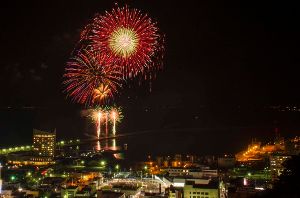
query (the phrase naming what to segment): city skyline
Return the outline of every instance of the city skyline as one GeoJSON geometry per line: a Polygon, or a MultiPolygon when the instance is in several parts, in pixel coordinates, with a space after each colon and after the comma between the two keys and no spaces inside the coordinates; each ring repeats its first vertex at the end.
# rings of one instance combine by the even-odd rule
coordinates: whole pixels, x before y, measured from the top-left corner
{"type": "MultiPolygon", "coordinates": [[[[123,107],[125,116],[123,123],[118,127],[122,133],[149,130],[199,128],[197,136],[208,135],[205,129],[209,128],[213,136],[230,139],[240,136],[245,143],[254,136],[268,137],[272,132],[274,127],[278,126],[284,135],[299,134],[298,116],[295,112],[286,116],[281,113],[264,113],[265,106],[276,105],[297,105],[298,98],[296,72],[297,57],[293,50],[299,40],[296,33],[298,29],[293,23],[298,17],[292,5],[284,5],[253,2],[249,3],[239,3],[234,1],[230,3],[219,1],[207,3],[192,0],[187,3],[163,2],[132,1],[127,3],[146,12],[158,22],[158,26],[167,37],[166,42],[165,67],[151,84],[151,93],[149,83],[129,82],[120,95],[115,99],[115,103],[123,107]],[[279,14],[276,10],[283,10],[279,14]],[[167,9],[169,14],[165,15],[167,9]]],[[[13,2],[4,4],[1,23],[4,28],[1,32],[4,47],[1,49],[3,69],[1,77],[2,94],[7,97],[1,97],[0,103],[2,120],[7,120],[3,123],[2,130],[7,134],[15,133],[29,137],[33,128],[52,130],[56,128],[62,134],[79,136],[91,132],[91,127],[81,115],[82,106],[71,103],[62,92],[62,81],[63,69],[82,28],[93,18],[94,14],[112,7],[115,2],[104,1],[100,2],[89,2],[83,5],[76,2],[70,4],[66,2],[62,3],[37,4],[29,1],[25,6],[13,2]],[[16,119],[22,126],[13,126],[16,119]],[[52,10],[56,10],[54,16],[52,10]]],[[[221,151],[229,145],[221,142],[219,150],[221,151]]],[[[125,2],[119,1],[120,6],[125,2]]],[[[212,150],[208,147],[206,151],[212,150]]]]}
{"type": "Polygon", "coordinates": [[[84,197],[113,198],[214,198],[299,197],[300,157],[300,93],[298,89],[300,82],[298,75],[300,34],[298,4],[293,2],[243,1],[207,1],[135,0],[37,1],[29,0],[24,2],[8,1],[1,4],[0,13],[1,68],[0,77],[0,198],[80,198],[84,197]]]}

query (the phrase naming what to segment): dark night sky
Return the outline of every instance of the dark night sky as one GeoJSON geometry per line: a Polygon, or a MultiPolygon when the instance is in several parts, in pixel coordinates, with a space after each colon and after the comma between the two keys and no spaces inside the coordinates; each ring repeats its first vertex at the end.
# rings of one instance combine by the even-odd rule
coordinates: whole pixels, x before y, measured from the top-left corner
{"type": "MultiPolygon", "coordinates": [[[[299,87],[300,83],[298,68],[300,62],[299,58],[300,34],[299,24],[300,14],[297,10],[298,6],[294,2],[258,1],[216,1],[126,0],[128,4],[147,13],[158,22],[159,26],[167,36],[165,63],[165,68],[153,83],[152,92],[148,91],[148,82],[140,86],[132,81],[114,101],[123,107],[125,117],[119,131],[129,132],[152,129],[179,128],[216,128],[216,130],[205,131],[199,130],[197,135],[191,137],[218,139],[218,148],[211,149],[209,145],[201,147],[204,153],[211,151],[218,152],[240,139],[243,143],[237,143],[237,148],[254,136],[267,136],[271,134],[271,127],[279,125],[288,133],[293,132],[298,133],[300,117],[297,113],[289,114],[264,112],[264,107],[270,105],[298,105],[300,97],[299,87]]],[[[79,36],[80,30],[96,13],[111,9],[114,4],[111,0],[88,0],[84,1],[27,1],[23,3],[12,1],[1,4],[0,13],[1,68],[0,77],[0,117],[0,134],[8,137],[0,140],[0,145],[6,145],[12,137],[17,136],[23,140],[30,141],[32,127],[51,130],[57,128],[60,137],[79,136],[91,130],[87,120],[80,116],[81,106],[71,103],[62,92],[62,76],[65,64],[79,36]]],[[[198,144],[193,138],[189,138],[186,144],[198,144]]],[[[192,152],[200,148],[196,146],[191,148],[192,152]]],[[[176,140],[176,133],[171,137],[176,140]]],[[[122,5],[123,1],[117,1],[122,5]]]]}

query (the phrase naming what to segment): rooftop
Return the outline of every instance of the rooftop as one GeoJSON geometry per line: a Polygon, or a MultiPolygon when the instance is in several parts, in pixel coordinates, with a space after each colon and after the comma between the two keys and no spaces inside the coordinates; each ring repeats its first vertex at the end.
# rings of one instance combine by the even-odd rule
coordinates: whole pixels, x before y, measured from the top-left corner
{"type": "Polygon", "coordinates": [[[212,180],[207,184],[195,184],[195,181],[186,181],[185,185],[191,185],[194,187],[192,188],[197,188],[212,189],[218,189],[219,184],[218,183],[217,181],[212,180]]]}

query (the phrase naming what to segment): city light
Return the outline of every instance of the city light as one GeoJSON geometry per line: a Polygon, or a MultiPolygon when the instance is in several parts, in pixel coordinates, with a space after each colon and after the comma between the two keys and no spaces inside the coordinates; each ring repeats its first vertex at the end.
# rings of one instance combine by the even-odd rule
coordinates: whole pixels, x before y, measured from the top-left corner
{"type": "Polygon", "coordinates": [[[246,178],[243,178],[243,185],[246,186],[248,185],[248,183],[246,178]]]}
{"type": "Polygon", "coordinates": [[[43,198],[60,197],[123,197],[140,198],[144,197],[193,198],[263,197],[299,197],[298,181],[300,177],[300,110],[298,86],[300,82],[296,69],[300,60],[297,53],[299,40],[297,6],[284,3],[253,2],[249,4],[239,3],[204,3],[200,1],[178,3],[161,1],[129,1],[105,2],[93,1],[48,4],[44,1],[41,6],[34,3],[2,5],[4,23],[1,27],[2,83],[0,109],[1,115],[0,130],[2,134],[0,149],[0,197],[39,197],[43,198]],[[170,68],[160,75],[166,60],[170,68]],[[164,26],[160,30],[160,19],[164,26]],[[77,105],[69,104],[68,99],[77,105]],[[129,117],[123,120],[123,114],[129,117]]]}

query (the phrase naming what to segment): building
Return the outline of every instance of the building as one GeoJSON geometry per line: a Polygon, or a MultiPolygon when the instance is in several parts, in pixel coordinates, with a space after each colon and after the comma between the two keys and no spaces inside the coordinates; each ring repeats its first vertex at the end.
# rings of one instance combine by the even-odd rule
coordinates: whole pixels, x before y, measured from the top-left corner
{"type": "Polygon", "coordinates": [[[234,168],[235,164],[236,164],[236,160],[235,157],[223,156],[225,157],[219,157],[218,160],[218,168],[223,169],[234,168]]]}
{"type": "Polygon", "coordinates": [[[214,181],[211,181],[207,184],[198,184],[194,181],[187,181],[183,189],[184,194],[184,198],[219,198],[219,187],[218,182],[214,181]]]}
{"type": "Polygon", "coordinates": [[[273,179],[277,178],[282,172],[284,169],[283,163],[287,160],[291,158],[291,156],[285,155],[271,155],[269,158],[270,162],[270,166],[271,174],[273,179]]]}
{"type": "Polygon", "coordinates": [[[13,152],[8,154],[7,158],[9,164],[18,165],[27,165],[42,166],[51,164],[55,164],[53,159],[55,154],[56,136],[56,132],[50,133],[52,132],[47,132],[35,129],[33,131],[33,150],[27,151],[13,152]]]}
{"type": "Polygon", "coordinates": [[[43,131],[35,129],[33,131],[33,155],[30,159],[31,164],[43,166],[44,165],[52,164],[54,163],[53,159],[55,154],[56,136],[56,131],[52,132],[54,133],[48,132],[43,131]]]}
{"type": "Polygon", "coordinates": [[[283,153],[285,152],[284,139],[280,138],[275,138],[277,139],[273,142],[275,143],[270,143],[263,145],[260,143],[262,142],[252,141],[252,143],[248,145],[248,149],[240,152],[235,155],[237,162],[250,162],[251,165],[251,162],[263,161],[265,156],[267,156],[273,153],[283,153]]]}
{"type": "Polygon", "coordinates": [[[97,193],[97,197],[100,198],[126,198],[125,193],[120,192],[106,191],[99,190],[97,193]]]}
{"type": "Polygon", "coordinates": [[[167,197],[172,198],[182,198],[183,196],[183,189],[181,188],[177,188],[172,186],[172,188],[171,186],[168,192],[169,196],[167,197]]]}
{"type": "Polygon", "coordinates": [[[212,170],[207,167],[203,166],[202,168],[194,168],[196,169],[190,168],[172,168],[160,169],[164,172],[166,172],[170,175],[169,176],[173,177],[184,176],[188,176],[194,178],[201,178],[206,177],[211,178],[218,177],[218,171],[216,170],[212,170]]]}
{"type": "Polygon", "coordinates": [[[142,188],[133,183],[125,183],[127,182],[123,183],[122,182],[120,183],[113,183],[112,186],[111,190],[114,192],[117,192],[124,193],[126,197],[138,197],[138,196],[141,192],[142,188]]]}
{"type": "Polygon", "coordinates": [[[86,186],[83,188],[79,191],[78,190],[75,197],[83,197],[81,198],[86,197],[93,197],[91,196],[96,195],[96,192],[94,188],[93,190],[93,188],[89,186],[86,186]]]}
{"type": "Polygon", "coordinates": [[[41,130],[34,129],[33,132],[33,149],[35,153],[36,156],[46,157],[53,158],[55,153],[56,136],[56,132],[50,133],[52,132],[39,131],[41,130]]]}
{"type": "Polygon", "coordinates": [[[296,136],[296,137],[290,139],[286,141],[285,142],[286,154],[292,155],[296,155],[300,154],[300,137],[296,136]]]}
{"type": "Polygon", "coordinates": [[[176,161],[177,161],[181,162],[182,160],[182,155],[180,154],[175,154],[174,159],[176,161]]]}
{"type": "Polygon", "coordinates": [[[77,186],[70,186],[66,188],[62,188],[61,191],[61,197],[72,198],[74,198],[76,195],[77,191],[79,191],[79,187],[77,186]]]}

